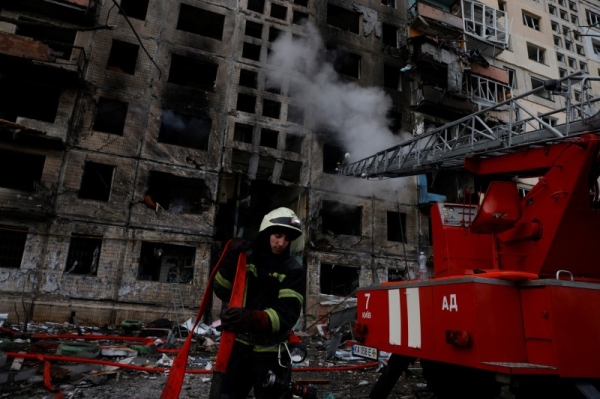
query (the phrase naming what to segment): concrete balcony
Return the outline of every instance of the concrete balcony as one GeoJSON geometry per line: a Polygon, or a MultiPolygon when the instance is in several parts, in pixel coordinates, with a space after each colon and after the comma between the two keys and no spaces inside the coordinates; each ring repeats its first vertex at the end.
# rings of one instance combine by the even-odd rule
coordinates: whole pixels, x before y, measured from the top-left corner
{"type": "Polygon", "coordinates": [[[12,0],[3,5],[6,9],[17,10],[22,10],[33,11],[38,14],[43,14],[57,19],[63,21],[88,26],[93,26],[96,22],[96,14],[97,0],[12,0]]]}
{"type": "Polygon", "coordinates": [[[485,56],[493,57],[496,56],[508,48],[508,43],[509,33],[507,27],[507,22],[506,13],[474,0],[462,0],[462,13],[464,24],[464,30],[467,40],[467,48],[472,49],[479,48],[485,56]]]}
{"type": "Polygon", "coordinates": [[[424,34],[440,37],[460,38],[463,33],[463,21],[460,17],[446,11],[442,8],[437,8],[420,1],[418,1],[408,8],[408,18],[410,30],[410,36],[412,37],[424,34]]]}

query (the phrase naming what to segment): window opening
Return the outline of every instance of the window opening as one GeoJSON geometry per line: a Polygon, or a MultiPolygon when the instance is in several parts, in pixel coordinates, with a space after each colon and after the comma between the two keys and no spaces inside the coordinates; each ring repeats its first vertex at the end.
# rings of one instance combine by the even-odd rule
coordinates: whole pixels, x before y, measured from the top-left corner
{"type": "Polygon", "coordinates": [[[556,55],[557,53],[557,61],[562,62],[560,63],[565,63],[565,57],[562,53],[558,53],[557,51],[556,55]]]}
{"type": "Polygon", "coordinates": [[[396,66],[392,66],[390,65],[384,64],[384,87],[394,90],[399,90],[400,78],[400,68],[396,66]]]}
{"type": "Polygon", "coordinates": [[[392,211],[387,211],[387,241],[398,242],[402,242],[407,243],[406,228],[406,214],[392,211]]]}
{"type": "Polygon", "coordinates": [[[531,44],[532,43],[527,43],[528,58],[542,64],[545,63],[545,49],[531,44]]]}
{"type": "Polygon", "coordinates": [[[37,186],[41,181],[45,160],[45,156],[40,155],[9,151],[0,149],[0,166],[5,173],[0,173],[0,187],[25,191],[30,192],[35,192],[37,186]]]}
{"type": "Polygon", "coordinates": [[[212,126],[212,119],[201,116],[194,116],[177,113],[170,110],[162,110],[161,125],[158,138],[158,142],[190,148],[201,150],[207,150],[208,146],[209,138],[212,126]]]}
{"type": "Polygon", "coordinates": [[[274,3],[271,3],[271,9],[270,16],[274,18],[285,20],[287,16],[287,7],[282,6],[274,3]]]}
{"type": "Polygon", "coordinates": [[[557,33],[561,33],[560,32],[559,24],[555,22],[551,22],[551,26],[552,30],[553,31],[557,33]]]}
{"type": "MultiPolygon", "coordinates": [[[[541,90],[537,92],[536,91],[535,95],[542,98],[550,100],[553,100],[552,93],[546,90],[541,90]]],[[[544,81],[540,79],[534,78],[536,77],[531,77],[531,81],[532,89],[536,89],[544,86],[544,81]]]]}
{"type": "Polygon", "coordinates": [[[567,70],[563,69],[564,68],[559,68],[559,77],[562,78],[567,76],[567,70]]]}
{"type": "Polygon", "coordinates": [[[93,236],[73,233],[71,236],[70,241],[66,265],[65,264],[64,274],[82,274],[96,276],[97,274],[98,267],[102,244],[102,236],[93,236]]]}
{"type": "Polygon", "coordinates": [[[585,72],[588,72],[587,63],[583,61],[579,61],[579,69],[585,72]]]}
{"type": "Polygon", "coordinates": [[[401,133],[402,127],[402,113],[394,110],[390,109],[387,114],[387,118],[389,122],[388,126],[393,134],[397,135],[401,133]]]}
{"type": "Polygon", "coordinates": [[[148,6],[149,0],[121,0],[120,5],[120,9],[124,12],[127,17],[141,20],[145,20],[147,13],[148,6]]]}
{"type": "Polygon", "coordinates": [[[506,72],[507,70],[509,85],[512,89],[516,89],[518,88],[516,76],[516,71],[513,69],[506,67],[505,68],[506,72]]]}
{"type": "Polygon", "coordinates": [[[256,89],[257,87],[258,74],[257,72],[244,69],[241,69],[240,72],[239,85],[247,87],[256,89]]]}
{"type": "Polygon", "coordinates": [[[568,21],[568,13],[564,10],[560,10],[560,18],[566,21],[568,21]]]}
{"type": "Polygon", "coordinates": [[[78,197],[84,199],[88,199],[109,202],[115,166],[91,162],[87,161],[85,164],[78,197]]]}
{"type": "Polygon", "coordinates": [[[270,42],[274,42],[279,36],[282,32],[281,30],[274,27],[269,27],[269,34],[268,41],[270,42]]]}
{"type": "Polygon", "coordinates": [[[243,46],[242,57],[253,60],[258,61],[260,60],[260,56],[261,46],[255,44],[244,42],[243,46]]]}
{"type": "Polygon", "coordinates": [[[245,34],[247,36],[253,37],[261,39],[262,37],[263,24],[247,20],[246,19],[245,34]]]}
{"type": "Polygon", "coordinates": [[[388,46],[397,47],[398,41],[398,28],[392,25],[387,24],[383,23],[382,26],[382,40],[383,44],[388,46]]]}
{"type": "Polygon", "coordinates": [[[302,144],[304,136],[287,133],[286,136],[285,143],[285,151],[297,153],[301,153],[302,144]]]}
{"type": "Polygon", "coordinates": [[[577,67],[577,61],[573,58],[569,57],[568,60],[568,64],[570,68],[576,69],[577,67]]]}
{"type": "Polygon", "coordinates": [[[597,41],[592,39],[592,46],[594,54],[599,55],[600,55],[600,42],[597,41]]]}
{"type": "Polygon", "coordinates": [[[359,23],[360,19],[358,13],[330,4],[327,4],[327,24],[333,26],[342,30],[351,32],[357,34],[359,33],[359,23]]]}
{"type": "Polygon", "coordinates": [[[361,56],[351,53],[339,50],[337,50],[334,65],[335,70],[340,74],[352,77],[358,79],[360,78],[361,60],[361,56]]]}
{"type": "Polygon", "coordinates": [[[10,96],[6,95],[0,95],[0,119],[16,122],[18,117],[28,118],[51,123],[54,123],[56,117],[63,88],[46,84],[23,80],[4,78],[0,77],[0,93],[10,93],[10,96]]]}
{"type": "Polygon", "coordinates": [[[20,268],[24,252],[27,239],[27,230],[19,227],[5,226],[0,226],[0,268],[20,268]]]}
{"type": "Polygon", "coordinates": [[[224,15],[206,10],[181,3],[180,8],[177,25],[176,29],[200,35],[218,40],[222,40],[225,19],[224,15]]]}
{"type": "Polygon", "coordinates": [[[345,155],[347,151],[342,147],[332,143],[323,143],[323,156],[322,160],[323,164],[323,173],[332,174],[337,174],[339,166],[345,159],[345,155]]]}
{"type": "Polygon", "coordinates": [[[309,16],[307,13],[296,10],[293,10],[293,21],[292,19],[293,24],[300,24],[305,23],[302,21],[308,21],[309,17],[309,16]]]}
{"type": "Polygon", "coordinates": [[[586,10],[586,14],[588,25],[592,27],[597,27],[600,23],[600,14],[595,13],[589,10],[586,10]]]}
{"type": "Polygon", "coordinates": [[[557,8],[554,6],[550,5],[548,6],[549,12],[551,15],[555,15],[556,17],[557,13],[557,8]]]}
{"type": "Polygon", "coordinates": [[[129,43],[113,39],[112,41],[112,45],[107,64],[106,69],[113,71],[126,73],[132,75],[134,74],[136,66],[139,48],[139,45],[129,43]]]}
{"type": "Polygon", "coordinates": [[[563,47],[562,46],[562,39],[558,36],[553,36],[554,45],[557,46],[563,47]]]}
{"type": "Polygon", "coordinates": [[[163,282],[174,283],[192,283],[193,278],[196,253],[196,247],[158,243],[142,242],[139,261],[138,280],[163,282]]]}
{"type": "Polygon", "coordinates": [[[327,234],[344,235],[361,236],[362,214],[362,207],[345,204],[334,201],[323,201],[322,204],[321,214],[322,222],[322,233],[327,234]]]}
{"type": "Polygon", "coordinates": [[[265,147],[273,148],[277,149],[278,145],[278,139],[279,133],[280,132],[272,130],[263,128],[261,129],[260,146],[265,147]]]}
{"type": "Polygon", "coordinates": [[[234,136],[233,140],[250,144],[252,143],[253,131],[253,126],[239,123],[235,123],[234,130],[234,136]]]}
{"type": "Polygon", "coordinates": [[[523,13],[523,24],[531,28],[539,31],[540,29],[540,18],[529,14],[523,13]]]}
{"type": "Polygon", "coordinates": [[[213,90],[216,83],[218,67],[219,65],[182,56],[175,54],[171,54],[171,61],[168,82],[197,89],[206,90],[213,90]]]}
{"type": "Polygon", "coordinates": [[[238,93],[237,100],[237,104],[236,109],[240,111],[251,113],[255,113],[256,101],[256,96],[251,95],[242,93],[238,93]]]}
{"type": "Polygon", "coordinates": [[[305,111],[303,107],[292,104],[291,103],[288,107],[287,121],[293,123],[300,124],[300,125],[304,124],[305,111]]]}
{"type": "Polygon", "coordinates": [[[203,180],[195,178],[186,178],[162,172],[152,171],[149,177],[147,195],[151,196],[152,200],[163,208],[173,214],[200,214],[203,209],[203,205],[210,200],[210,193],[203,180]]]}
{"type": "Polygon", "coordinates": [[[96,114],[93,126],[93,130],[111,134],[122,135],[124,129],[128,108],[128,104],[121,101],[104,98],[101,97],[98,102],[96,112],[96,114]]]}
{"type": "Polygon", "coordinates": [[[356,267],[352,267],[330,264],[321,263],[320,268],[320,292],[321,294],[345,297],[353,293],[359,286],[359,279],[360,269],[356,267]]]}
{"type": "Polygon", "coordinates": [[[276,119],[280,119],[281,103],[276,101],[265,99],[263,99],[263,106],[262,115],[268,117],[276,119]]]}
{"type": "Polygon", "coordinates": [[[300,6],[307,7],[308,7],[308,0],[294,0],[294,4],[296,4],[300,6]]]}
{"type": "Polygon", "coordinates": [[[264,11],[265,0],[248,0],[248,2],[247,9],[253,11],[257,12],[262,14],[264,11]]]}

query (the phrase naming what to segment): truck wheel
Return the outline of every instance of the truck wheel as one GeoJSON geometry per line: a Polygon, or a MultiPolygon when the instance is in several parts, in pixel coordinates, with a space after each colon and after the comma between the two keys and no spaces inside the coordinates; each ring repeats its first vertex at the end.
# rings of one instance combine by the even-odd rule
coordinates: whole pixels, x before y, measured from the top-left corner
{"type": "Polygon", "coordinates": [[[438,362],[421,360],[421,364],[423,369],[423,375],[427,383],[428,388],[434,393],[436,398],[443,399],[493,399],[498,397],[501,392],[501,384],[496,381],[494,373],[486,371],[438,362]]]}

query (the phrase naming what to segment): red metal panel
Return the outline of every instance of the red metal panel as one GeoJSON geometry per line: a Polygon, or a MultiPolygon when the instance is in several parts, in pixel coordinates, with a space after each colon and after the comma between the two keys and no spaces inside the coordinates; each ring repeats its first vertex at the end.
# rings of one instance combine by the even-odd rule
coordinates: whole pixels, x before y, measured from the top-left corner
{"type": "Polygon", "coordinates": [[[521,293],[522,302],[523,320],[525,332],[525,342],[527,349],[528,361],[531,363],[553,366],[557,365],[555,353],[553,335],[552,331],[551,312],[548,294],[545,287],[524,287],[521,293]]]}

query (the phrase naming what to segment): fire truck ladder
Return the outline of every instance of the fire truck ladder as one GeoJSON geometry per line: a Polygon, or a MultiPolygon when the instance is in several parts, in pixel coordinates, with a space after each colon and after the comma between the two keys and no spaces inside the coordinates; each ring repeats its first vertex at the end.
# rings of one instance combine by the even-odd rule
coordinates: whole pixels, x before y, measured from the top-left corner
{"type": "Polygon", "coordinates": [[[175,320],[177,331],[179,338],[183,338],[182,336],[181,325],[186,321],[185,316],[186,313],[179,281],[175,281],[170,283],[170,287],[171,297],[173,305],[173,316],[175,320]]]}
{"type": "Polygon", "coordinates": [[[588,92],[591,88],[591,81],[600,81],[600,77],[582,76],[584,72],[580,71],[561,79],[545,81],[543,85],[533,90],[479,111],[361,160],[340,167],[339,174],[367,178],[387,178],[409,176],[426,173],[434,173],[439,170],[462,169],[464,158],[473,156],[488,157],[515,151],[524,146],[541,146],[547,143],[571,139],[586,132],[600,128],[600,114],[594,105],[600,98],[592,98],[588,92]],[[522,100],[534,95],[539,97],[558,96],[564,97],[565,107],[542,114],[536,114],[527,107],[522,100]],[[497,115],[508,115],[508,121],[489,123],[484,119],[493,111],[497,115]],[[579,92],[580,97],[573,102],[570,95],[574,88],[579,92]],[[553,121],[562,121],[562,125],[554,125],[553,121]]]}

